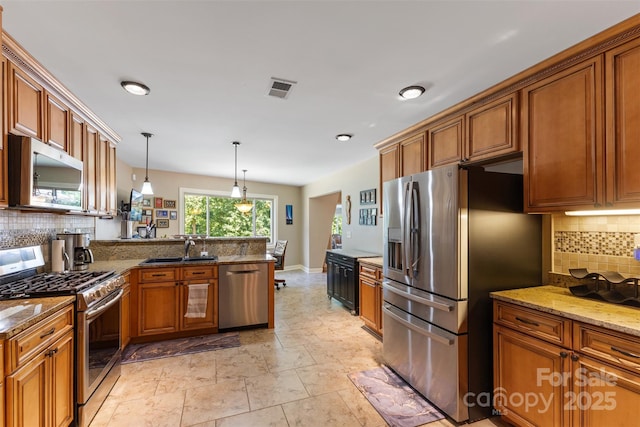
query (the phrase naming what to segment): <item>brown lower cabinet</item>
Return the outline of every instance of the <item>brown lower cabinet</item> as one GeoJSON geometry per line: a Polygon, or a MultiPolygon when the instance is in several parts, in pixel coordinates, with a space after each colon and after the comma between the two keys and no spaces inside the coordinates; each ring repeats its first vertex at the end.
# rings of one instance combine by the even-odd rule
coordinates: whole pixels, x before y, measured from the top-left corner
{"type": "Polygon", "coordinates": [[[499,301],[494,301],[494,398],[495,408],[505,420],[517,426],[637,426],[637,411],[640,400],[640,338],[607,329],[499,301]]]}
{"type": "Polygon", "coordinates": [[[130,280],[130,272],[127,272],[122,276],[124,280],[122,287],[123,292],[121,302],[121,317],[120,321],[121,331],[121,348],[123,351],[129,343],[131,338],[131,327],[130,329],[131,319],[130,313],[131,305],[130,280]]]}
{"type": "Polygon", "coordinates": [[[382,283],[381,281],[382,273],[380,268],[373,264],[368,264],[360,260],[359,275],[360,318],[368,329],[382,337],[382,283]]]}
{"type": "Polygon", "coordinates": [[[169,335],[178,335],[191,332],[217,332],[218,321],[217,306],[218,266],[203,266],[164,268],[139,269],[137,273],[137,284],[132,289],[131,307],[137,307],[136,314],[132,320],[132,339],[139,337],[161,336],[165,338],[169,335]],[[203,317],[186,317],[189,301],[190,285],[207,285],[207,299],[206,310],[203,317]]]}
{"type": "Polygon", "coordinates": [[[73,307],[70,305],[6,341],[6,347],[8,374],[5,380],[6,404],[5,412],[7,426],[69,426],[73,421],[74,415],[73,380],[74,364],[73,307]]]}

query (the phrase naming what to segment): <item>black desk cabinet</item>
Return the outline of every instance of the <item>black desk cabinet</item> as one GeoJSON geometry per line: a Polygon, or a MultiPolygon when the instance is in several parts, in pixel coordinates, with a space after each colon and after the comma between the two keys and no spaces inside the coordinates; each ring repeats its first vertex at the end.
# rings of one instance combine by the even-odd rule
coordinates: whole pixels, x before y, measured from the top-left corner
{"type": "Polygon", "coordinates": [[[328,251],[326,254],[327,270],[327,294],[329,298],[334,298],[339,301],[350,310],[352,315],[357,315],[359,312],[359,275],[358,262],[357,258],[328,251]]]}

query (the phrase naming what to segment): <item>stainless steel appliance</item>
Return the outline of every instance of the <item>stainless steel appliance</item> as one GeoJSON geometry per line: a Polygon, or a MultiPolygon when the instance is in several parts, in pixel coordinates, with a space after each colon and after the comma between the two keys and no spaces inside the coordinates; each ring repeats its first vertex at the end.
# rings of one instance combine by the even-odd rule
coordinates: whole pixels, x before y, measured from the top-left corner
{"type": "Polygon", "coordinates": [[[384,183],[383,218],[384,249],[383,258],[383,320],[384,330],[383,351],[385,362],[419,392],[457,422],[479,419],[490,415],[490,399],[486,399],[492,391],[492,314],[489,291],[538,285],[541,281],[541,217],[523,214],[522,176],[484,171],[480,168],[461,169],[452,165],[384,183]]]}
{"type": "Polygon", "coordinates": [[[32,207],[59,210],[78,211],[82,210],[83,172],[83,162],[34,138],[9,135],[8,140],[8,159],[9,206],[32,207]]]}
{"type": "Polygon", "coordinates": [[[14,299],[47,296],[76,295],[75,312],[76,320],[74,342],[75,340],[76,370],[74,374],[76,405],[75,423],[79,426],[87,426],[95,415],[120,375],[121,309],[121,301],[123,278],[112,271],[81,271],[66,273],[36,273],[36,269],[44,264],[40,246],[0,250],[0,299],[14,299]]]}
{"type": "Polygon", "coordinates": [[[219,268],[220,279],[219,284],[219,296],[218,300],[219,306],[219,329],[225,329],[268,324],[268,266],[265,262],[258,264],[222,264],[219,268]]]}
{"type": "Polygon", "coordinates": [[[69,258],[72,270],[85,270],[88,268],[88,264],[93,263],[93,253],[88,247],[90,243],[90,238],[88,233],[61,233],[57,235],[57,239],[65,241],[65,252],[69,258]]]}

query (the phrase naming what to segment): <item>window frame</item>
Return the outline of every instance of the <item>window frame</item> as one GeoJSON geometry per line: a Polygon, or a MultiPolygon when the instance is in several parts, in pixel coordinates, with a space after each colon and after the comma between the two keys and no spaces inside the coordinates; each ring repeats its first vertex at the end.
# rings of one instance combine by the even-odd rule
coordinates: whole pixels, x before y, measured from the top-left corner
{"type": "MultiPolygon", "coordinates": [[[[190,188],[185,188],[181,187],[179,190],[179,202],[180,206],[178,211],[179,229],[179,234],[191,234],[189,233],[185,233],[184,225],[185,215],[185,204],[184,199],[185,195],[198,195],[231,198],[229,191],[213,190],[190,188]]],[[[246,197],[253,202],[253,199],[272,200],[271,219],[271,236],[255,236],[255,234],[250,237],[269,237],[270,241],[266,244],[272,244],[277,240],[278,196],[276,195],[272,195],[247,192],[246,197]]],[[[255,233],[255,217],[253,223],[253,232],[255,233]]],[[[218,238],[233,237],[240,237],[238,236],[224,236],[218,238]]],[[[255,210],[252,208],[252,215],[255,215],[255,210]]]]}

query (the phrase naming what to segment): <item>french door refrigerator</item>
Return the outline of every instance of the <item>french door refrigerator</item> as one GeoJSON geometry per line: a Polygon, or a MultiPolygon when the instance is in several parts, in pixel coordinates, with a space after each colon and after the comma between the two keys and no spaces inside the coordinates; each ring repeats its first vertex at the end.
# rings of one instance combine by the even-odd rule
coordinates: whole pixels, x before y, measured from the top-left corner
{"type": "Polygon", "coordinates": [[[457,422],[485,418],[491,414],[492,371],[492,308],[489,296],[490,291],[541,285],[541,216],[522,214],[523,196],[523,181],[521,175],[487,172],[480,168],[463,168],[453,164],[384,183],[383,215],[384,237],[383,270],[383,350],[385,362],[415,389],[457,422]]]}

